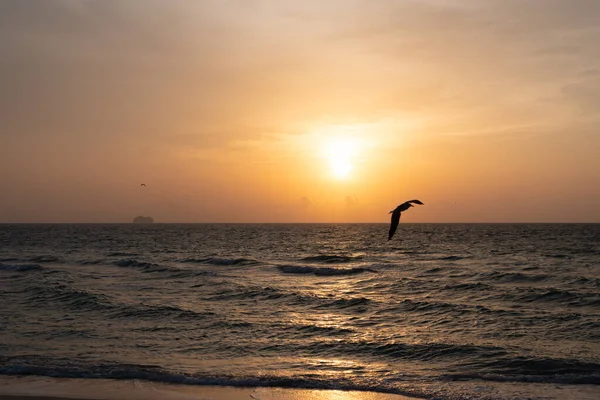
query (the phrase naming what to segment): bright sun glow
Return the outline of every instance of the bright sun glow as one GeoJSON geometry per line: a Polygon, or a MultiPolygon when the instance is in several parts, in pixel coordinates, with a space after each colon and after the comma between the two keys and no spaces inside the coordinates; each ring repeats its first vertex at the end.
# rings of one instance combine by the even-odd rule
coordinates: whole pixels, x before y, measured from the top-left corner
{"type": "Polygon", "coordinates": [[[331,169],[331,171],[336,178],[341,179],[348,178],[353,169],[352,161],[357,151],[358,146],[355,140],[344,138],[333,138],[328,143],[326,149],[326,157],[328,158],[331,169]]]}
{"type": "Polygon", "coordinates": [[[293,146],[303,148],[309,155],[311,161],[319,163],[309,167],[317,173],[322,173],[324,177],[341,181],[347,181],[359,178],[361,170],[365,163],[371,150],[381,139],[382,132],[386,133],[379,124],[358,123],[352,124],[330,124],[316,123],[312,126],[308,126],[306,135],[297,136],[298,140],[293,146]]]}
{"type": "Polygon", "coordinates": [[[332,170],[335,176],[339,178],[346,178],[352,169],[352,165],[350,163],[346,158],[342,157],[336,157],[331,160],[331,164],[332,170]]]}

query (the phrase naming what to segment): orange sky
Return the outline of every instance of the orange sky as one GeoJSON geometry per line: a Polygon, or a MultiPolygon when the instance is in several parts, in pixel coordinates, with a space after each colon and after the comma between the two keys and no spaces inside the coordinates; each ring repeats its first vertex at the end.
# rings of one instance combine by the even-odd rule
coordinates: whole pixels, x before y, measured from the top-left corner
{"type": "Polygon", "coordinates": [[[41,1],[0,0],[0,222],[130,222],[137,214],[150,215],[160,222],[388,222],[388,212],[400,203],[416,197],[427,204],[404,213],[403,222],[600,222],[600,2],[593,0],[394,0],[268,1],[47,0],[41,1]]]}

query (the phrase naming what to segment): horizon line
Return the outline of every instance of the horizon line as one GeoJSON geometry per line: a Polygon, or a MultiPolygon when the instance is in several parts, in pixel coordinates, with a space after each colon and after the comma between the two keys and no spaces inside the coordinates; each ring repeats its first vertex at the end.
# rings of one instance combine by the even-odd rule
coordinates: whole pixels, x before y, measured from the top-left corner
{"type": "MultiPolygon", "coordinates": [[[[208,221],[202,222],[158,222],[146,223],[124,222],[0,222],[0,225],[67,225],[67,224],[74,225],[80,224],[95,225],[176,225],[174,224],[182,225],[186,224],[190,225],[197,224],[237,224],[241,225],[244,224],[248,225],[255,224],[273,225],[282,224],[371,224],[382,224],[387,225],[389,222],[376,221],[372,222],[213,222],[208,221]]],[[[402,225],[417,224],[600,224],[600,221],[595,222],[591,221],[577,221],[565,222],[545,221],[541,222],[513,221],[498,222],[485,221],[481,222],[403,222],[402,225]]]]}

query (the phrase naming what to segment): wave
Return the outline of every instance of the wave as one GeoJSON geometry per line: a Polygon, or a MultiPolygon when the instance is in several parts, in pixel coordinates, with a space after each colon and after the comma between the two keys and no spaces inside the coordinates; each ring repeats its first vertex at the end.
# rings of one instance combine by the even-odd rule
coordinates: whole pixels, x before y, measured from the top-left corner
{"type": "Polygon", "coordinates": [[[171,268],[157,264],[148,262],[139,261],[135,259],[121,259],[123,260],[114,261],[113,264],[120,267],[129,268],[129,267],[134,268],[140,270],[145,273],[161,273],[178,272],[182,270],[171,268]]]}
{"type": "Polygon", "coordinates": [[[203,258],[199,259],[193,258],[189,258],[180,261],[183,263],[194,263],[216,265],[250,265],[259,263],[256,260],[247,258],[203,258]]]}
{"type": "Polygon", "coordinates": [[[544,254],[544,256],[550,258],[565,259],[569,259],[573,257],[572,255],[564,254],[544,254]]]}
{"type": "Polygon", "coordinates": [[[347,308],[365,306],[371,302],[371,300],[367,298],[363,297],[357,297],[355,298],[345,298],[337,299],[317,307],[318,308],[330,308],[343,309],[347,308]]]}
{"type": "Polygon", "coordinates": [[[106,263],[106,260],[102,259],[92,259],[88,260],[82,260],[78,261],[78,264],[83,266],[90,265],[98,265],[106,263]]]}
{"type": "Polygon", "coordinates": [[[133,259],[122,259],[124,260],[120,260],[113,262],[113,264],[122,267],[134,267],[149,268],[158,267],[158,264],[143,262],[133,259]]]}
{"type": "Polygon", "coordinates": [[[113,309],[109,314],[110,318],[126,318],[145,319],[149,319],[154,320],[162,318],[177,319],[187,321],[210,318],[216,314],[212,312],[198,312],[191,310],[184,309],[174,306],[165,306],[140,304],[138,305],[131,305],[115,307],[113,309]]]}
{"type": "Polygon", "coordinates": [[[423,313],[426,312],[437,312],[446,313],[450,311],[454,311],[463,312],[469,307],[464,305],[441,302],[418,301],[407,299],[405,299],[395,306],[386,311],[402,310],[403,311],[423,313]]]}
{"type": "Polygon", "coordinates": [[[488,373],[470,374],[449,374],[441,377],[442,380],[460,381],[471,380],[481,381],[502,382],[536,383],[569,384],[578,385],[576,384],[591,385],[600,385],[600,373],[594,373],[591,370],[590,373],[573,374],[561,375],[563,374],[541,375],[505,375],[488,373]]]}
{"type": "Polygon", "coordinates": [[[54,283],[49,285],[38,285],[28,288],[27,292],[29,293],[28,300],[34,303],[53,303],[51,304],[61,303],[66,306],[77,310],[93,311],[107,309],[108,297],[104,295],[85,290],[76,289],[65,284],[61,283],[54,283]]]}
{"type": "Polygon", "coordinates": [[[511,310],[507,310],[500,308],[489,308],[481,305],[473,304],[452,303],[427,301],[421,301],[406,299],[399,303],[379,312],[380,313],[389,313],[396,314],[399,312],[406,312],[431,315],[455,315],[476,314],[502,316],[502,317],[511,316],[518,316],[521,314],[511,310]]]}
{"type": "Polygon", "coordinates": [[[29,259],[28,261],[30,261],[36,263],[48,263],[59,262],[62,260],[58,257],[49,255],[39,255],[41,256],[36,256],[29,259]]]}
{"type": "MultiPolygon", "coordinates": [[[[320,353],[335,351],[353,355],[367,353],[394,359],[441,362],[438,371],[446,371],[449,365],[454,372],[435,375],[434,371],[427,377],[427,381],[476,381],[523,382],[600,385],[600,364],[577,360],[528,357],[514,357],[504,349],[499,347],[434,343],[414,344],[389,343],[381,344],[365,341],[345,341],[336,340],[326,343],[314,343],[308,347],[297,344],[298,351],[320,353]],[[462,368],[470,371],[474,365],[479,372],[461,372],[462,368]]],[[[203,373],[191,373],[167,369],[158,365],[126,364],[115,362],[98,362],[38,356],[0,356],[0,375],[31,375],[70,378],[143,380],[171,384],[229,386],[240,387],[273,387],[319,389],[354,390],[417,395],[416,389],[397,386],[404,380],[358,380],[341,375],[337,377],[326,375],[322,379],[312,374],[303,375],[298,373],[286,376],[253,373],[250,369],[240,376],[203,373]]],[[[419,383],[412,376],[404,382],[419,383]]],[[[281,344],[274,344],[267,348],[277,348],[281,344]]]]}
{"type": "Polygon", "coordinates": [[[311,307],[314,309],[327,309],[334,308],[340,310],[348,308],[366,306],[374,301],[364,297],[342,297],[338,298],[327,296],[319,296],[312,294],[305,294],[292,291],[287,291],[272,287],[254,286],[238,286],[236,285],[202,297],[202,300],[207,301],[255,300],[271,301],[275,302],[280,301],[287,305],[301,305],[311,307]]]}
{"type": "Polygon", "coordinates": [[[270,287],[253,286],[249,287],[239,286],[230,287],[210,295],[204,297],[205,300],[220,301],[224,300],[247,299],[277,300],[284,299],[291,301],[294,303],[303,304],[314,301],[317,297],[307,295],[303,295],[295,292],[288,292],[276,288],[270,287]]]}
{"type": "Polygon", "coordinates": [[[353,256],[339,255],[335,255],[321,254],[323,255],[311,256],[302,258],[301,261],[309,262],[326,263],[347,263],[363,259],[362,255],[353,256]]]}
{"type": "Polygon", "coordinates": [[[92,311],[99,312],[111,319],[126,318],[132,318],[136,320],[145,319],[157,320],[163,318],[185,320],[185,321],[203,319],[216,314],[209,312],[198,312],[173,306],[154,305],[142,304],[131,304],[117,301],[103,294],[74,288],[62,283],[53,283],[53,284],[41,286],[37,285],[27,289],[28,296],[28,300],[34,304],[41,303],[52,303],[58,308],[58,304],[61,304],[69,309],[80,311],[92,311]]]}
{"type": "Polygon", "coordinates": [[[443,371],[447,365],[455,368],[456,363],[465,361],[474,362],[478,360],[496,360],[510,357],[508,351],[501,347],[492,346],[430,342],[431,343],[403,343],[395,341],[383,342],[364,340],[339,340],[335,339],[304,342],[290,342],[278,344],[269,344],[260,351],[268,352],[298,354],[307,354],[317,357],[344,357],[349,355],[362,360],[376,360],[383,363],[382,359],[412,361],[432,361],[439,364],[443,371]]]}
{"type": "Polygon", "coordinates": [[[470,256],[461,256],[451,255],[449,256],[445,256],[437,258],[438,260],[447,261],[459,261],[464,259],[473,258],[470,256]]]}
{"type": "Polygon", "coordinates": [[[571,291],[561,290],[553,288],[542,288],[538,289],[534,288],[528,288],[525,291],[517,293],[511,293],[502,295],[501,298],[504,299],[519,303],[558,303],[563,305],[567,305],[571,307],[590,306],[600,306],[600,294],[596,293],[582,293],[571,291]]]}
{"type": "Polygon", "coordinates": [[[549,276],[545,274],[526,274],[515,272],[517,273],[493,272],[478,275],[486,280],[495,281],[505,283],[526,283],[539,282],[547,280],[549,276]]]}
{"type": "Polygon", "coordinates": [[[398,252],[399,253],[407,255],[416,255],[433,254],[429,251],[423,250],[405,250],[404,248],[400,247],[393,247],[392,249],[398,252]]]}
{"type": "Polygon", "coordinates": [[[35,264],[42,263],[54,263],[63,261],[59,257],[48,255],[41,255],[25,258],[20,258],[12,257],[0,258],[0,263],[7,262],[22,262],[37,263],[35,264]]]}
{"type": "Polygon", "coordinates": [[[0,375],[33,375],[66,378],[142,380],[161,383],[203,386],[208,385],[212,386],[284,388],[325,389],[351,391],[370,391],[383,393],[410,394],[405,390],[398,389],[389,384],[376,385],[372,383],[361,384],[345,377],[333,378],[329,377],[321,378],[310,376],[303,377],[291,376],[270,376],[265,374],[255,375],[235,376],[203,374],[194,374],[177,371],[170,371],[159,366],[151,365],[108,363],[86,363],[74,360],[62,359],[46,359],[38,357],[6,357],[0,356],[0,375]]]}
{"type": "Polygon", "coordinates": [[[135,257],[140,255],[138,253],[126,252],[112,252],[107,254],[108,257],[135,257]]]}
{"type": "Polygon", "coordinates": [[[6,264],[0,263],[0,271],[22,272],[26,271],[39,270],[44,269],[38,264],[6,264]]]}
{"type": "Polygon", "coordinates": [[[494,376],[506,381],[530,381],[587,384],[600,384],[600,364],[574,359],[549,358],[530,356],[520,356],[502,347],[479,345],[443,343],[382,343],[363,340],[359,341],[334,341],[312,343],[307,346],[300,345],[296,346],[290,345],[292,352],[306,352],[320,356],[336,356],[350,354],[356,357],[368,357],[381,361],[382,357],[392,359],[433,362],[439,365],[441,371],[451,369],[458,372],[454,375],[443,374],[439,378],[446,379],[452,376],[457,377],[470,376],[459,372],[463,369],[471,371],[475,368],[478,372],[475,379],[489,379],[494,376]]]}
{"type": "Polygon", "coordinates": [[[480,283],[459,283],[455,284],[447,284],[442,287],[446,290],[449,290],[462,292],[471,291],[486,291],[491,290],[491,286],[486,284],[480,283]]]}
{"type": "Polygon", "coordinates": [[[574,285],[581,286],[589,286],[595,288],[600,288],[600,280],[599,278],[585,277],[579,277],[572,279],[569,283],[574,285]]]}
{"type": "Polygon", "coordinates": [[[214,275],[214,273],[209,271],[197,271],[162,265],[141,261],[134,259],[123,259],[113,262],[114,265],[121,267],[138,269],[144,273],[159,274],[163,273],[172,278],[188,278],[202,276],[214,275]]]}
{"type": "Polygon", "coordinates": [[[495,381],[542,382],[581,384],[600,384],[600,364],[571,359],[541,358],[523,356],[507,357],[492,360],[484,358],[468,365],[469,370],[475,367],[483,372],[464,374],[450,374],[442,377],[446,379],[479,379],[495,381]]]}
{"type": "Polygon", "coordinates": [[[325,334],[329,336],[334,335],[344,335],[350,333],[355,333],[355,331],[351,329],[344,328],[333,326],[322,326],[310,324],[306,325],[293,325],[292,327],[295,331],[300,333],[315,334],[325,334]]]}
{"type": "Polygon", "coordinates": [[[313,274],[319,276],[333,276],[354,275],[363,273],[367,272],[371,272],[376,273],[377,271],[373,269],[360,267],[348,268],[317,267],[308,266],[286,265],[280,265],[276,267],[282,272],[290,274],[313,274]]]}

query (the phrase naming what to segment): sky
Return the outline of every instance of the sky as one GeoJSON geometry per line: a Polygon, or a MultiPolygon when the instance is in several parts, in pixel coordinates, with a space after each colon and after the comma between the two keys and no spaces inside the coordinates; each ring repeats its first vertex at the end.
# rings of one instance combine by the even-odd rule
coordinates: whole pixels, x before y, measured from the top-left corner
{"type": "Polygon", "coordinates": [[[595,0],[161,0],[0,0],[0,222],[129,222],[137,215],[150,215],[158,222],[388,222],[388,212],[406,200],[419,199],[425,203],[402,214],[402,222],[600,222],[600,2],[595,0]]]}

